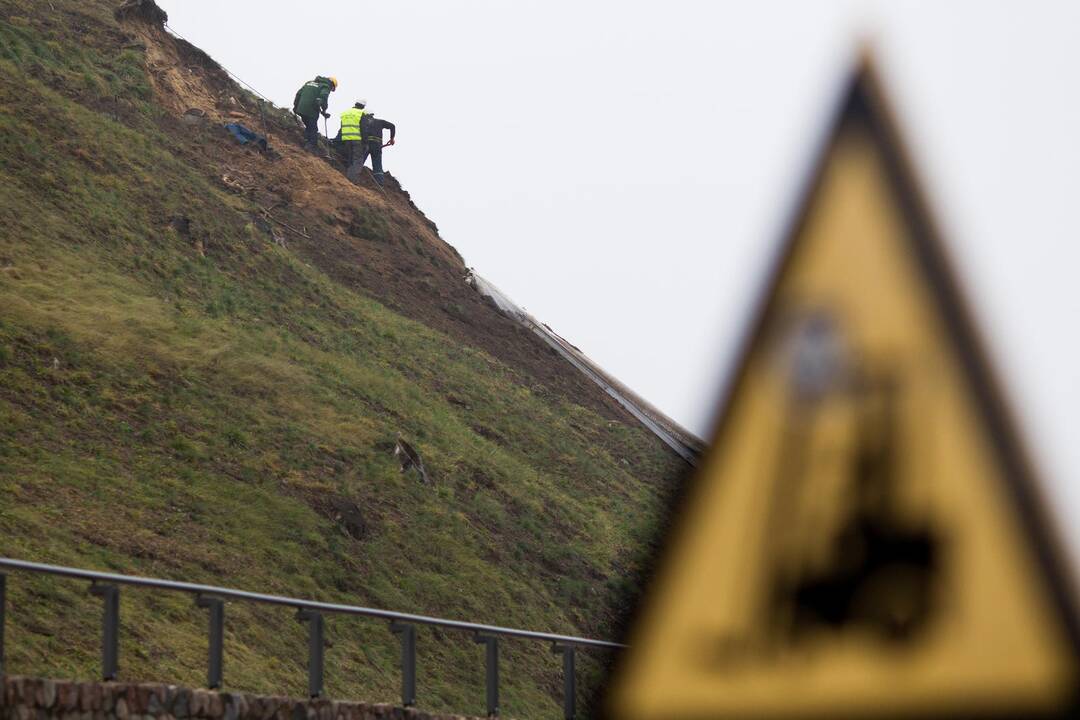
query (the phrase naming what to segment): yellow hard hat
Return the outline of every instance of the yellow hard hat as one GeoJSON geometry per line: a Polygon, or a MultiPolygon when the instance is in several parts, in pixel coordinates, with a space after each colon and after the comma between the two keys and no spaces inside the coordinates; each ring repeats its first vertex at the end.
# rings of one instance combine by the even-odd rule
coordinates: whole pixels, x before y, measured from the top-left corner
{"type": "Polygon", "coordinates": [[[338,87],[338,81],[336,77],[331,76],[330,79],[329,77],[331,83],[334,90],[338,87]]]}

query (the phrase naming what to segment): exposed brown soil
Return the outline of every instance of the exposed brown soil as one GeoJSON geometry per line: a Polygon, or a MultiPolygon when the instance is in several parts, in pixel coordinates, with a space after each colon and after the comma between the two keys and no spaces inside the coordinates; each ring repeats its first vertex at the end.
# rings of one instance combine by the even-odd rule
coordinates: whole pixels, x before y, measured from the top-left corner
{"type": "Polygon", "coordinates": [[[413,203],[408,193],[388,174],[385,189],[375,185],[368,172],[359,187],[346,179],[340,162],[303,151],[301,129],[279,110],[261,112],[205,53],[173,37],[158,25],[134,17],[123,25],[146,48],[147,66],[161,104],[175,113],[175,132],[190,134],[195,159],[228,188],[242,194],[270,212],[261,219],[295,252],[337,281],[360,290],[390,308],[483,351],[527,375],[535,391],[554,393],[628,425],[637,421],[582,374],[531,333],[500,314],[463,281],[467,268],[459,253],[439,236],[437,228],[413,203]],[[270,136],[272,152],[265,154],[239,146],[220,128],[224,122],[238,122],[270,136]],[[206,112],[204,121],[184,125],[179,119],[189,108],[206,112]]]}

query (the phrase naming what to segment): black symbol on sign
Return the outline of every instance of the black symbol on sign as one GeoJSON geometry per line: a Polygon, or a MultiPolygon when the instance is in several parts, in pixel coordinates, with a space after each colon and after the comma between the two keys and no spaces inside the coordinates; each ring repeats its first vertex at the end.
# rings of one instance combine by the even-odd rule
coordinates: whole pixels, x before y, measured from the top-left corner
{"type": "MultiPolygon", "coordinates": [[[[938,543],[929,527],[904,517],[898,510],[897,490],[899,459],[898,406],[899,382],[888,373],[858,373],[850,386],[855,414],[855,441],[846,468],[848,475],[842,495],[847,500],[836,525],[829,531],[828,560],[821,568],[799,568],[797,563],[786,565],[786,571],[773,571],[767,596],[774,632],[796,644],[818,629],[844,630],[858,626],[889,640],[903,640],[914,636],[926,626],[933,610],[933,584],[939,560],[938,543]]],[[[805,438],[805,433],[796,430],[795,444],[805,438]]],[[[805,474],[795,469],[796,482],[805,474]]]]}
{"type": "Polygon", "coordinates": [[[781,645],[799,644],[821,630],[841,631],[858,627],[895,642],[915,636],[927,623],[933,611],[933,583],[938,562],[938,543],[927,525],[904,515],[900,508],[898,486],[903,458],[900,404],[902,389],[900,374],[881,363],[871,363],[852,355],[831,315],[816,311],[795,324],[789,350],[790,403],[771,501],[768,531],[777,535],[779,542],[764,537],[765,548],[772,550],[771,572],[765,575],[762,596],[769,636],[781,645]],[[826,465],[821,469],[821,427],[829,423],[830,406],[847,408],[847,442],[826,441],[826,465]],[[826,512],[808,513],[805,507],[814,501],[813,493],[830,493],[826,512]],[[794,537],[782,538],[787,527],[795,527],[794,537]],[[809,487],[810,479],[833,488],[809,487]]]}
{"type": "Polygon", "coordinates": [[[760,559],[756,581],[743,590],[751,593],[745,629],[709,642],[705,657],[708,664],[724,666],[763,661],[789,649],[818,647],[827,636],[854,632],[900,648],[921,635],[933,622],[941,561],[941,540],[926,518],[901,497],[901,482],[920,479],[907,442],[920,431],[904,408],[903,375],[888,362],[872,362],[851,352],[830,315],[815,313],[801,318],[786,335],[782,365],[788,397],[774,469],[767,479],[764,522],[756,539],[760,559]]]}

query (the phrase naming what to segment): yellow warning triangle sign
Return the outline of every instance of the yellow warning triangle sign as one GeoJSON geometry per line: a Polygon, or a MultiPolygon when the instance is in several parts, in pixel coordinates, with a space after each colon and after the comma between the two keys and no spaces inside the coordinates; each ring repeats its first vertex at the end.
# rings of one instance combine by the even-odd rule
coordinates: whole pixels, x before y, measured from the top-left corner
{"type": "Polygon", "coordinates": [[[868,65],[853,79],[755,318],[705,460],[677,503],[674,523],[606,696],[607,714],[620,720],[675,718],[1080,717],[1080,669],[1076,606],[1020,448],[868,65]]]}

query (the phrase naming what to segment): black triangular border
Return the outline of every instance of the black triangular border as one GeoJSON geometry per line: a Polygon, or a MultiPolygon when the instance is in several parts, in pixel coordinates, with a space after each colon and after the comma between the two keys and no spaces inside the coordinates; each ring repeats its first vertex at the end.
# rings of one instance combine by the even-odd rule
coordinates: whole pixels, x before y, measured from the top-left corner
{"type": "MultiPolygon", "coordinates": [[[[1023,445],[961,290],[913,168],[871,58],[863,54],[846,85],[813,161],[812,170],[782,237],[782,244],[755,304],[752,321],[742,339],[711,435],[710,449],[727,428],[733,402],[745,378],[752,349],[762,340],[780,283],[791,262],[810,211],[818,197],[827,162],[848,124],[856,122],[870,131],[885,163],[889,182],[910,231],[914,251],[944,321],[999,460],[1007,488],[1039,563],[1041,573],[1067,635],[1074,656],[1080,668],[1080,617],[1076,594],[1061,545],[1039,492],[1030,458],[1023,445]]],[[[669,505],[663,541],[644,573],[651,581],[666,559],[668,542],[685,531],[681,511],[696,494],[695,472],[687,471],[669,505]]],[[[646,613],[651,582],[644,583],[645,591],[619,628],[622,643],[629,641],[636,619],[646,613]]],[[[1003,709],[1002,714],[948,716],[999,720],[1044,717],[1003,709]]],[[[1080,675],[1071,706],[1048,718],[1080,718],[1080,675]]],[[[622,672],[617,657],[612,671],[595,705],[603,709],[606,687],[622,672]]],[[[698,467],[707,466],[709,449],[698,467]]]]}

